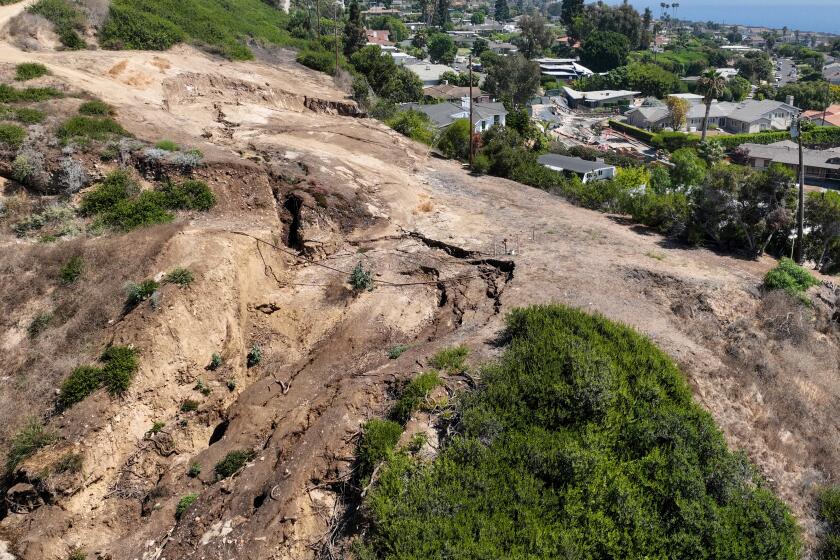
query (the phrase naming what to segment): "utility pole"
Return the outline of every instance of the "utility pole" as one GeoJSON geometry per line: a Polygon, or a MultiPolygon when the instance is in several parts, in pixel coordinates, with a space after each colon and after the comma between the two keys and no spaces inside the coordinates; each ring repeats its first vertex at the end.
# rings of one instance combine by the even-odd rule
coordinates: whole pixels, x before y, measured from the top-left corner
{"type": "Polygon", "coordinates": [[[800,114],[795,120],[791,129],[791,135],[798,140],[799,164],[799,183],[798,200],[797,223],[797,238],[795,243],[794,260],[801,265],[804,260],[803,256],[804,232],[804,197],[805,171],[801,127],[802,123],[800,114]]]}
{"type": "Polygon", "coordinates": [[[338,23],[337,14],[338,0],[336,0],[333,5],[334,7],[334,32],[335,54],[335,66],[334,73],[336,77],[338,76],[339,62],[339,52],[338,31],[339,21],[338,23]]]}
{"type": "Polygon", "coordinates": [[[473,165],[474,143],[473,136],[474,138],[473,110],[473,96],[472,71],[473,73],[472,65],[472,53],[470,53],[468,58],[469,72],[469,166],[472,171],[473,165]]]}

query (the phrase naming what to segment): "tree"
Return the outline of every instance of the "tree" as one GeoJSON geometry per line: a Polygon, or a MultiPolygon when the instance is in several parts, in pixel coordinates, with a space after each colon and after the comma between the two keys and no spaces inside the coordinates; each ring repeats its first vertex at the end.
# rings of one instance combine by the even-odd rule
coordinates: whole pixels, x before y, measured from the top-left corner
{"type": "Polygon", "coordinates": [[[698,154],[702,160],[706,162],[706,165],[713,166],[723,160],[725,154],[725,150],[720,142],[705,140],[699,143],[697,149],[698,154]]]}
{"type": "Polygon", "coordinates": [[[694,150],[690,148],[682,148],[671,154],[671,163],[675,165],[671,172],[671,181],[674,186],[686,189],[697,186],[702,183],[706,175],[707,168],[704,162],[699,158],[694,150]]]}
{"type": "Polygon", "coordinates": [[[418,29],[412,39],[412,46],[419,49],[423,49],[427,47],[428,43],[428,32],[424,29],[418,29]]]}
{"type": "Polygon", "coordinates": [[[591,34],[585,41],[580,50],[580,57],[583,64],[595,72],[604,72],[625,65],[630,48],[627,38],[622,34],[610,31],[599,31],[591,34]]]}
{"type": "Polygon", "coordinates": [[[561,9],[561,20],[567,27],[571,26],[575,19],[576,18],[581,16],[584,10],[584,0],[562,0],[561,9]]]}
{"type": "Polygon", "coordinates": [[[471,14],[470,22],[474,25],[480,25],[485,23],[485,16],[483,12],[479,11],[476,11],[471,14]]]}
{"type": "Polygon", "coordinates": [[[349,57],[367,44],[367,38],[365,29],[361,21],[361,13],[357,0],[352,0],[350,5],[348,19],[345,25],[344,36],[345,41],[344,46],[344,54],[349,57]]]}
{"type": "Polygon", "coordinates": [[[670,115],[672,126],[674,130],[681,130],[685,124],[687,115],[690,107],[687,101],[683,99],[675,97],[669,97],[666,102],[667,105],[670,111],[670,115]]]}
{"type": "Polygon", "coordinates": [[[488,56],[487,52],[482,57],[482,63],[487,73],[484,83],[483,88],[493,96],[507,101],[516,106],[524,105],[538,90],[540,83],[540,69],[538,64],[527,59],[519,53],[505,57],[495,56],[488,56]]]}
{"type": "Polygon", "coordinates": [[[472,54],[477,57],[480,57],[483,53],[489,49],[489,44],[486,40],[481,38],[476,38],[473,44],[472,50],[472,54]]]}
{"type": "Polygon", "coordinates": [[[769,81],[773,73],[773,66],[767,53],[755,51],[747,53],[735,61],[735,66],[739,71],[740,75],[753,83],[761,81],[769,81]]]}
{"type": "Polygon", "coordinates": [[[639,48],[645,50],[649,48],[653,40],[652,29],[653,14],[650,8],[646,6],[642,19],[642,30],[640,40],[639,48]]]}
{"type": "Polygon", "coordinates": [[[504,22],[510,20],[510,12],[507,0],[496,0],[494,17],[496,21],[504,22]]]}
{"type": "Polygon", "coordinates": [[[553,41],[553,36],[551,31],[546,25],[545,19],[539,15],[535,16],[526,16],[521,17],[518,24],[521,31],[520,36],[513,39],[515,43],[526,58],[532,58],[551,46],[553,41]]]}
{"type": "Polygon", "coordinates": [[[401,66],[397,66],[384,85],[378,93],[383,97],[394,103],[403,103],[419,101],[423,98],[423,84],[417,75],[409,70],[401,66]]]}
{"type": "Polygon", "coordinates": [[[444,129],[440,134],[437,143],[437,147],[445,156],[449,158],[465,160],[469,158],[470,125],[468,119],[459,119],[454,122],[444,129]]]}
{"type": "Polygon", "coordinates": [[[805,226],[809,231],[805,248],[807,257],[816,263],[815,268],[823,272],[829,272],[836,271],[840,265],[840,193],[829,191],[808,193],[805,206],[806,210],[805,216],[806,222],[805,226]]]}
{"type": "Polygon", "coordinates": [[[433,14],[432,23],[432,27],[444,28],[450,22],[449,11],[449,0],[436,0],[435,6],[435,10],[433,14]]]}
{"type": "Polygon", "coordinates": [[[729,81],[727,87],[731,95],[732,100],[738,102],[744,101],[751,90],[751,85],[749,81],[739,76],[733,76],[729,81]]]}
{"type": "Polygon", "coordinates": [[[731,165],[717,166],[709,174],[701,186],[693,191],[694,203],[694,224],[719,246],[730,249],[743,250],[754,257],[761,255],[776,234],[788,232],[793,222],[793,212],[796,205],[796,194],[793,185],[793,173],[782,166],[774,164],[768,170],[753,174],[749,169],[731,165]]]}
{"type": "Polygon", "coordinates": [[[452,38],[447,33],[436,33],[429,38],[428,51],[431,61],[436,63],[451,64],[454,60],[457,53],[457,49],[452,38]]]}
{"type": "Polygon", "coordinates": [[[401,42],[409,38],[410,32],[407,26],[398,18],[383,16],[377,16],[368,18],[367,23],[369,29],[387,29],[389,32],[389,37],[392,42],[401,42]]]}
{"type": "Polygon", "coordinates": [[[708,129],[708,120],[711,109],[711,105],[714,100],[721,96],[726,86],[726,80],[714,70],[710,70],[698,80],[697,87],[697,91],[704,95],[704,102],[706,107],[702,127],[701,140],[705,140],[708,129]]]}

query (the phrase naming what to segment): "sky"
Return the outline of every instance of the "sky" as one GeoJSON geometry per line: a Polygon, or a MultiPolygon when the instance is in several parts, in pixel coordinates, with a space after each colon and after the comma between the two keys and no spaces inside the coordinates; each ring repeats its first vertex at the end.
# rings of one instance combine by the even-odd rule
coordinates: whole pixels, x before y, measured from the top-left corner
{"type": "MultiPolygon", "coordinates": [[[[678,18],[699,21],[712,21],[716,22],[781,28],[786,25],[790,30],[798,29],[804,31],[820,31],[840,34],[840,0],[681,0],[677,14],[678,18]]],[[[629,0],[640,12],[649,6],[657,18],[661,12],[660,1],[644,0],[629,0]]],[[[608,0],[607,4],[620,4],[622,0],[608,0]]]]}

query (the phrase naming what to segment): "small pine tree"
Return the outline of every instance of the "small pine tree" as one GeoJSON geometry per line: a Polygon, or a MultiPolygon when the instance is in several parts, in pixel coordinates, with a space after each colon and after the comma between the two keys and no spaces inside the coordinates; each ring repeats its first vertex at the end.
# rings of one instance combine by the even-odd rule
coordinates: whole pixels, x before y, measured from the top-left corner
{"type": "Polygon", "coordinates": [[[350,5],[348,19],[345,25],[344,36],[345,34],[344,54],[349,57],[367,44],[367,37],[364,25],[361,20],[361,11],[357,1],[353,0],[350,5]]]}

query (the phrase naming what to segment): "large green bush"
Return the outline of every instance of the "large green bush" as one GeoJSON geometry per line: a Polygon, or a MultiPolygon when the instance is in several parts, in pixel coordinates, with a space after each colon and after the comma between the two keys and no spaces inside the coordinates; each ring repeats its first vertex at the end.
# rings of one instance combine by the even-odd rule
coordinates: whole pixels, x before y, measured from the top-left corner
{"type": "Polygon", "coordinates": [[[509,346],[499,363],[484,370],[480,389],[463,397],[457,431],[430,465],[418,464],[407,454],[391,453],[366,501],[372,523],[366,537],[376,558],[504,558],[669,559],[794,560],[800,549],[797,525],[785,506],[768,488],[743,456],[731,453],[709,414],[693,402],[690,390],[674,363],[650,342],[627,327],[564,306],[541,306],[514,311],[508,318],[509,346]]]}
{"type": "Polygon", "coordinates": [[[39,449],[54,442],[56,438],[55,434],[46,430],[42,423],[34,418],[30,418],[27,422],[25,426],[11,438],[6,459],[6,467],[7,473],[12,473],[21,462],[33,454],[39,449]]]}
{"type": "Polygon", "coordinates": [[[256,453],[250,450],[238,450],[229,452],[222,460],[215,465],[214,469],[217,479],[221,480],[229,477],[237,472],[256,456],[256,453]]]}
{"type": "Polygon", "coordinates": [[[38,102],[63,97],[63,92],[50,87],[17,89],[7,84],[0,84],[0,103],[11,103],[38,102]]]}
{"type": "Polygon", "coordinates": [[[105,387],[112,396],[122,396],[130,385],[139,367],[137,352],[134,348],[122,346],[111,346],[99,357],[104,367],[84,366],[79,366],[63,382],[59,392],[58,401],[58,407],[64,409],[68,408],[81,401],[101,387],[105,387]]]}
{"type": "Polygon", "coordinates": [[[43,64],[37,63],[20,63],[16,67],[15,81],[26,81],[40,77],[48,74],[48,70],[43,64]]]}
{"type": "Polygon", "coordinates": [[[165,50],[179,42],[189,41],[208,47],[232,59],[250,59],[254,56],[245,44],[249,38],[284,46],[302,46],[306,41],[293,41],[284,29],[289,16],[261,0],[112,0],[108,19],[100,33],[101,44],[107,48],[126,49],[165,50]]]}
{"type": "Polygon", "coordinates": [[[26,136],[26,132],[21,126],[6,124],[0,124],[0,144],[8,148],[15,149],[19,148],[22,144],[26,136]]]}
{"type": "Polygon", "coordinates": [[[357,451],[359,479],[364,479],[370,475],[378,463],[385,459],[395,448],[402,434],[403,428],[399,423],[389,420],[371,419],[362,426],[362,434],[357,451]]]}
{"type": "Polygon", "coordinates": [[[58,129],[57,134],[63,141],[88,141],[95,140],[100,141],[107,140],[116,136],[125,136],[129,134],[113,119],[106,117],[98,118],[86,116],[74,116],[63,123],[58,129]]]}
{"type": "Polygon", "coordinates": [[[770,290],[783,290],[794,296],[801,296],[807,289],[820,283],[812,274],[789,258],[782,258],[777,266],[769,271],[765,276],[764,281],[764,286],[770,290]]]}

